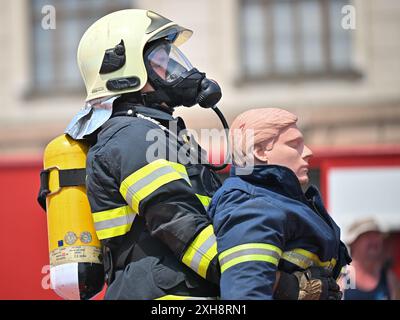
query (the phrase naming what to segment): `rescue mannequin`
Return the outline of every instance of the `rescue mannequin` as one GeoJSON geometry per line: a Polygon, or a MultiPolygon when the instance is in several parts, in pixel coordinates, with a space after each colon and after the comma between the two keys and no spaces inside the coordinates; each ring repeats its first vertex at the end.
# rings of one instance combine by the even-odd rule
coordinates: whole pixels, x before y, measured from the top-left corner
{"type": "Polygon", "coordinates": [[[342,267],[351,261],[346,249],[340,239],[340,229],[325,210],[318,190],[312,186],[304,193],[302,189],[309,181],[308,175],[309,161],[313,154],[305,144],[301,132],[296,125],[297,116],[282,109],[270,108],[248,110],[234,120],[230,132],[231,152],[233,161],[231,175],[213,197],[208,213],[213,221],[221,270],[221,299],[341,299],[341,294],[336,281],[342,267]],[[279,279],[279,288],[275,287],[279,279]]]}

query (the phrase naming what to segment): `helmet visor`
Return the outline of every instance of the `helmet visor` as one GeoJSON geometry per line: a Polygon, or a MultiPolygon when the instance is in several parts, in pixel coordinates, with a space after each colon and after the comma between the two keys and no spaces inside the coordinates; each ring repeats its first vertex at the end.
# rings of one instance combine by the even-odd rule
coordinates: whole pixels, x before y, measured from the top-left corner
{"type": "Polygon", "coordinates": [[[163,80],[167,83],[171,83],[178,79],[186,72],[194,68],[189,61],[183,53],[173,44],[169,42],[161,42],[151,50],[147,56],[148,66],[163,80]]]}

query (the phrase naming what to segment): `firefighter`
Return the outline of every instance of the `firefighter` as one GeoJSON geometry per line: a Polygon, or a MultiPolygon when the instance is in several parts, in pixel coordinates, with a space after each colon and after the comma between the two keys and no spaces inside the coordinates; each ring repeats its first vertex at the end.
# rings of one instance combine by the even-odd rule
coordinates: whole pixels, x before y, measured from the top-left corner
{"type": "Polygon", "coordinates": [[[340,230],[324,207],[318,190],[312,186],[304,193],[301,187],[308,183],[308,162],[312,155],[311,151],[304,143],[303,137],[296,125],[297,117],[285,110],[274,108],[249,110],[238,116],[232,125],[230,133],[231,150],[233,162],[231,174],[214,196],[209,208],[209,215],[212,219],[217,240],[218,253],[221,271],[221,299],[341,299],[341,293],[336,281],[342,267],[351,261],[344,244],[340,240],[340,230]]]}
{"type": "Polygon", "coordinates": [[[97,235],[103,245],[103,255],[108,286],[105,299],[202,299],[215,298],[219,293],[219,271],[215,238],[212,225],[206,214],[206,209],[211,197],[220,185],[217,175],[194,156],[200,147],[185,132],[185,125],[182,119],[173,117],[174,108],[178,106],[190,107],[198,103],[206,107],[215,105],[222,96],[218,84],[193,67],[178,46],[189,38],[192,32],[153,12],[145,10],[130,9],[115,12],[105,16],[94,23],[84,34],[79,45],[77,59],[87,92],[86,107],[77,114],[66,129],[66,133],[74,139],[85,139],[91,143],[87,156],[86,179],[87,194],[97,235]]]}

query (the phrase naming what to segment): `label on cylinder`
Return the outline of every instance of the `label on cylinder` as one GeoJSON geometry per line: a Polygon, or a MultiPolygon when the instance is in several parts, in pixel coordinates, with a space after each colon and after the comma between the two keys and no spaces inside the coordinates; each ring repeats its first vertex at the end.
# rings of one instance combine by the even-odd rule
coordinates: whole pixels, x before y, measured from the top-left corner
{"type": "Polygon", "coordinates": [[[55,266],[67,263],[77,262],[88,263],[101,263],[101,248],[96,247],[92,246],[70,246],[58,248],[50,252],[50,262],[51,266],[55,266]]]}

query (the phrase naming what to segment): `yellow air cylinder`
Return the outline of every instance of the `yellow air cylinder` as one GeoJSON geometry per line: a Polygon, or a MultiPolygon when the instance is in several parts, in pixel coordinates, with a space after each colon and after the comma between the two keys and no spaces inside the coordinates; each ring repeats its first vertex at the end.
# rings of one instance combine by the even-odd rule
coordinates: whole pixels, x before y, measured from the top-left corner
{"type": "Polygon", "coordinates": [[[77,141],[64,134],[51,141],[47,146],[44,153],[44,169],[49,171],[48,183],[50,192],[46,199],[49,253],[50,259],[50,275],[52,289],[60,296],[65,299],[90,299],[102,290],[104,283],[104,271],[101,254],[101,244],[96,234],[84,183],[75,186],[73,180],[71,184],[71,176],[76,171],[70,169],[84,169],[86,165],[86,158],[88,147],[85,143],[77,141]],[[70,180],[65,187],[65,176],[70,180]]]}

